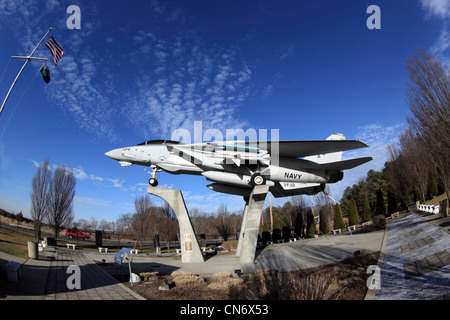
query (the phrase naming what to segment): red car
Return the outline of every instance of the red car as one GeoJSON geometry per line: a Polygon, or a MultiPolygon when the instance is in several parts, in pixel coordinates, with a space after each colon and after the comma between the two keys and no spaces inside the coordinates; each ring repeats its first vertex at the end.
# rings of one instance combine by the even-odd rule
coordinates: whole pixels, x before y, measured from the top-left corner
{"type": "Polygon", "coordinates": [[[76,229],[67,229],[65,233],[67,237],[68,236],[71,239],[75,237],[76,238],[82,238],[83,240],[87,240],[89,239],[89,235],[81,233],[81,232],[76,229]]]}

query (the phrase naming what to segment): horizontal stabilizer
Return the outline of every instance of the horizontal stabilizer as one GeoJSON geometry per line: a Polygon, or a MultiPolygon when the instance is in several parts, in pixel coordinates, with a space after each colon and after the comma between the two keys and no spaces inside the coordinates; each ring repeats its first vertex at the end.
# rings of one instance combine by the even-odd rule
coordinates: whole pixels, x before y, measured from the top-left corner
{"type": "Polygon", "coordinates": [[[313,167],[318,169],[325,170],[346,170],[351,169],[368,162],[372,160],[372,157],[362,157],[364,158],[359,158],[328,163],[321,164],[317,164],[317,166],[313,167]]]}

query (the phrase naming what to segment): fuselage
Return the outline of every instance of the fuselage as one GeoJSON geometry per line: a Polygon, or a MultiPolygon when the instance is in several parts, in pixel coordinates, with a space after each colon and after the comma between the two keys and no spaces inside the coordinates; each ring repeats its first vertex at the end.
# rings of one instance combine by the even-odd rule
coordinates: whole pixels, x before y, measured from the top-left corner
{"type": "Polygon", "coordinates": [[[118,161],[123,166],[138,165],[154,167],[172,174],[180,174],[203,175],[206,179],[216,183],[208,187],[214,191],[241,194],[251,192],[251,176],[259,169],[265,177],[265,184],[287,195],[295,194],[295,190],[304,189],[301,193],[314,194],[324,189],[325,183],[333,183],[342,179],[343,173],[338,170],[330,171],[317,169],[316,163],[302,159],[287,157],[280,157],[276,164],[271,164],[262,168],[253,163],[241,163],[237,165],[231,161],[224,161],[219,157],[202,152],[202,158],[193,159],[192,154],[174,152],[172,144],[164,143],[151,143],[115,149],[105,153],[109,157],[118,161]]]}

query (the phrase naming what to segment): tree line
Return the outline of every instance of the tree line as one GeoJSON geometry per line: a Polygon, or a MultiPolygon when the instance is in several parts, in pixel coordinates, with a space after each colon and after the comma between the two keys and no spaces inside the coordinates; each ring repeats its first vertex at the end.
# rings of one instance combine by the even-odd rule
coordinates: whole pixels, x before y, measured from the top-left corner
{"type": "Polygon", "coordinates": [[[387,190],[404,204],[410,202],[412,198],[423,201],[427,197],[440,193],[446,193],[447,203],[450,199],[450,71],[444,68],[438,59],[419,48],[417,53],[407,61],[406,67],[411,81],[407,84],[406,97],[411,114],[407,116],[409,126],[399,138],[399,143],[388,148],[390,160],[385,167],[388,178],[387,190]]]}
{"type": "Polygon", "coordinates": [[[450,95],[450,71],[444,68],[437,59],[422,49],[418,49],[415,55],[405,63],[410,78],[405,93],[408,106],[411,112],[407,119],[409,125],[400,135],[397,143],[388,146],[388,160],[381,171],[370,170],[365,178],[360,179],[358,183],[346,189],[340,202],[344,213],[350,216],[355,210],[362,214],[362,219],[366,220],[371,215],[389,215],[401,210],[406,210],[411,203],[418,201],[423,203],[437,195],[446,194],[447,204],[450,199],[450,95]]]}
{"type": "MultiPolygon", "coordinates": [[[[173,241],[179,241],[179,230],[178,221],[172,208],[165,202],[161,205],[155,205],[148,194],[144,194],[135,198],[135,212],[123,214],[114,222],[109,222],[103,219],[99,222],[94,217],[89,220],[84,219],[80,219],[71,223],[78,229],[86,232],[94,230],[101,230],[104,234],[108,234],[110,238],[119,242],[124,237],[135,240],[141,249],[145,241],[150,241],[155,240],[155,237],[162,242],[165,242],[168,248],[173,241]]],[[[220,238],[226,241],[231,237],[234,237],[239,230],[242,220],[242,213],[231,213],[228,209],[226,205],[220,205],[216,213],[207,213],[195,208],[191,210],[189,215],[195,231],[198,236],[203,234],[209,238],[220,238]]]]}

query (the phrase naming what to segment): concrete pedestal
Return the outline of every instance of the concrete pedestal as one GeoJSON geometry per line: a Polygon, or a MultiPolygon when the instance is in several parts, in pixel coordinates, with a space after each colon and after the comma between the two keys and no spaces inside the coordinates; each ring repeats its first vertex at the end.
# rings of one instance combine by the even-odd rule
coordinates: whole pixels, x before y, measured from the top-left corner
{"type": "Polygon", "coordinates": [[[247,201],[244,208],[243,217],[241,224],[241,229],[240,229],[238,241],[236,253],[236,257],[240,257],[241,252],[242,248],[243,238],[245,235],[246,224],[247,218],[248,206],[249,202],[247,201]]]}
{"type": "Polygon", "coordinates": [[[182,194],[180,190],[155,187],[150,187],[146,188],[148,193],[159,197],[166,201],[173,209],[177,217],[179,223],[180,233],[181,255],[183,263],[193,263],[204,262],[204,258],[200,249],[197,238],[190,219],[188,213],[182,194]]]}
{"type": "Polygon", "coordinates": [[[255,186],[249,198],[249,200],[245,207],[240,236],[236,254],[240,258],[239,263],[241,264],[254,263],[255,254],[259,231],[262,210],[266,196],[269,190],[269,186],[265,185],[260,186],[255,186]]]}

